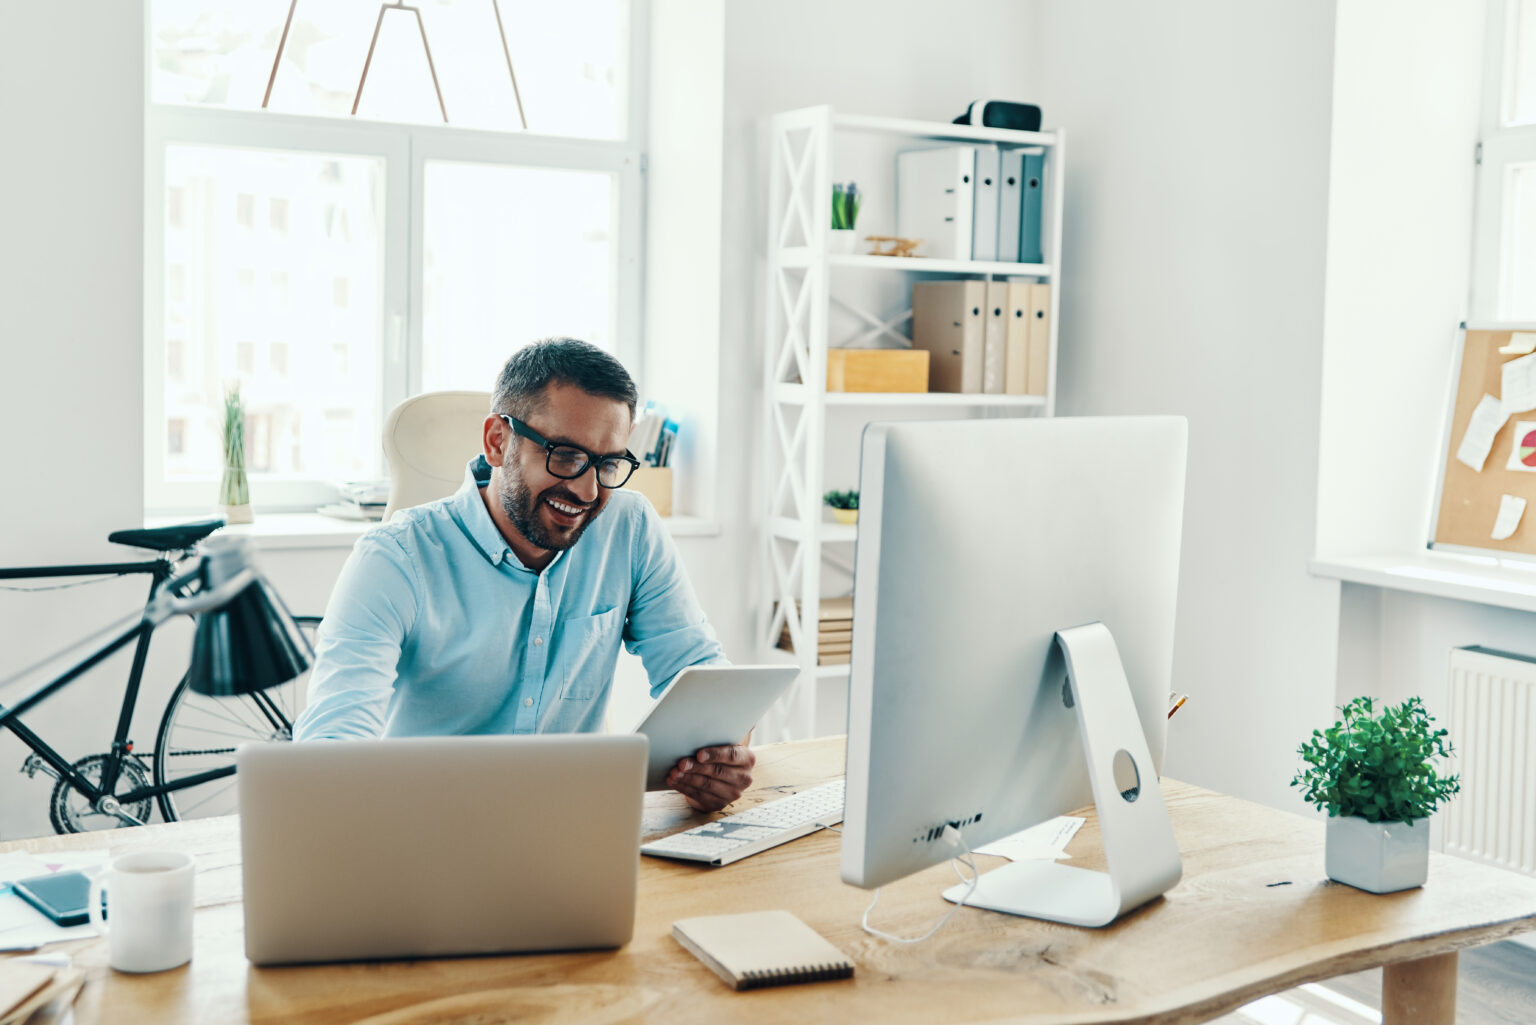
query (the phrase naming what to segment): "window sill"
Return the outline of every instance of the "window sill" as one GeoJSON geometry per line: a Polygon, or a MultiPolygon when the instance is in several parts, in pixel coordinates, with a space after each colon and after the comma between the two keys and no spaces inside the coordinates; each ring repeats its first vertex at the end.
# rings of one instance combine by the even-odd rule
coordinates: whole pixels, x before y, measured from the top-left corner
{"type": "Polygon", "coordinates": [[[1485,557],[1424,552],[1399,556],[1347,556],[1312,560],[1308,567],[1313,576],[1536,613],[1536,563],[1485,557]]]}
{"type": "MultiPolygon", "coordinates": [[[[258,513],[253,523],[224,527],[223,534],[252,537],[259,550],[350,549],[360,535],[378,524],[371,522],[343,520],[316,513],[258,513]]],[[[719,535],[721,527],[718,523],[701,517],[677,515],[662,520],[674,537],[702,537],[719,535]]],[[[195,516],[177,517],[150,517],[145,520],[145,527],[165,526],[187,521],[195,516]]]]}

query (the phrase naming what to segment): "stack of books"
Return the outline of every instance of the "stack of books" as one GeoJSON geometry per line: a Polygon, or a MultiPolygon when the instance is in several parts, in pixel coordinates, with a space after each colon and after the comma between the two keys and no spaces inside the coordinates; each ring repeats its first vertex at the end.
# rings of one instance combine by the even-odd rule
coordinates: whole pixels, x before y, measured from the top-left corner
{"type": "MultiPolygon", "coordinates": [[[[825,598],[820,601],[817,628],[817,664],[826,666],[847,665],[851,660],[852,618],[852,596],[837,598],[825,598]]],[[[781,650],[795,651],[787,627],[781,633],[778,646],[781,650]]]]}
{"type": "Polygon", "coordinates": [[[326,515],[342,519],[365,521],[379,521],[383,518],[389,495],[389,480],[345,482],[338,485],[339,495],[338,501],[320,507],[317,511],[326,515]]]}

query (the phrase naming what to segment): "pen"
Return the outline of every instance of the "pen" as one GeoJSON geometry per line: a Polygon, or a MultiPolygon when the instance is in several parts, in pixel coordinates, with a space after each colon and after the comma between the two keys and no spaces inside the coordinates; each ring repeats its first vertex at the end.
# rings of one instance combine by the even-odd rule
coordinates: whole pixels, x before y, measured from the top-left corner
{"type": "Polygon", "coordinates": [[[1175,703],[1168,709],[1167,717],[1171,719],[1176,712],[1188,701],[1188,695],[1180,695],[1175,703]]]}

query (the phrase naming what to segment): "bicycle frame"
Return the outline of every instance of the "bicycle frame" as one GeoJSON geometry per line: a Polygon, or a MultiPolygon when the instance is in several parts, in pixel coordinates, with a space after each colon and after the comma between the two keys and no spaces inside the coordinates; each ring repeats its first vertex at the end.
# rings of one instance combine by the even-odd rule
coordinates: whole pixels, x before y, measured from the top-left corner
{"type": "MultiPolygon", "coordinates": [[[[96,806],[103,798],[111,797],[121,805],[130,805],[235,774],[234,766],[210,770],[166,783],[143,787],[118,795],[114,793],[125,760],[133,753],[129,734],[154,626],[142,620],[67,671],[42,686],[10,708],[0,704],[0,726],[10,730],[74,789],[96,806]],[[99,786],[82,775],[55,749],[21,722],[19,716],[65,687],[118,650],[136,641],[133,661],[110,751],[106,754],[99,786]]],[[[0,568],[0,580],[80,576],[148,574],[152,577],[146,607],[169,581],[172,595],[183,596],[185,583],[172,580],[176,560],[164,557],[144,562],[31,567],[0,568]]],[[[259,692],[248,695],[275,726],[289,726],[271,699],[259,692]]]]}

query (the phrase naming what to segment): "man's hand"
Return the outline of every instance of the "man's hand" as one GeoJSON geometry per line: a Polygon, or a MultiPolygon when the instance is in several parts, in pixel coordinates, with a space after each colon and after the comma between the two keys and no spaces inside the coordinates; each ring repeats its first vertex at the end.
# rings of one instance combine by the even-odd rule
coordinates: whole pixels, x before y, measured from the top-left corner
{"type": "Polygon", "coordinates": [[[751,770],[755,763],[755,756],[748,747],[741,745],[700,748],[692,758],[684,757],[669,771],[666,783],[683,795],[690,806],[696,810],[708,812],[720,810],[739,798],[752,782],[751,770]]]}

